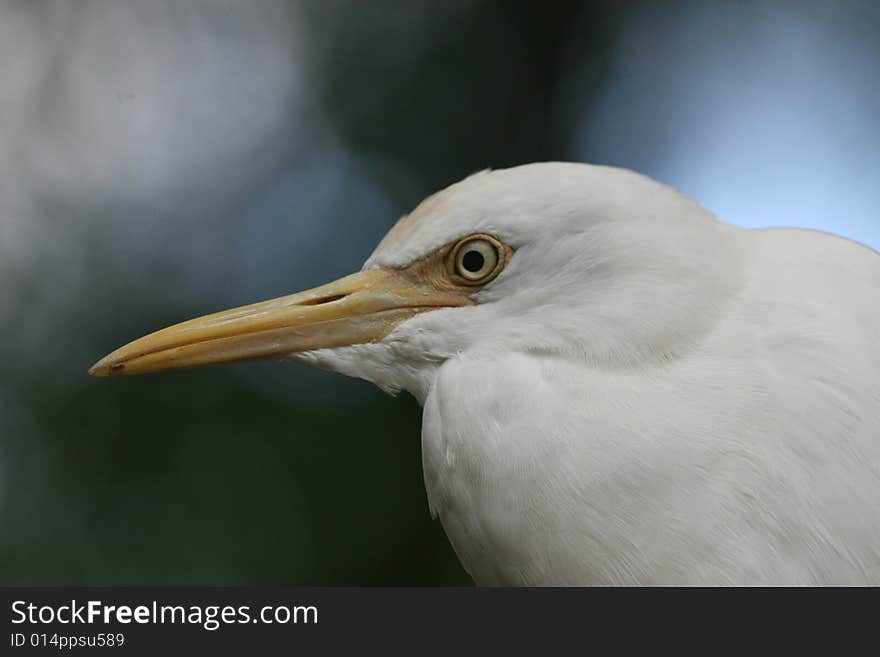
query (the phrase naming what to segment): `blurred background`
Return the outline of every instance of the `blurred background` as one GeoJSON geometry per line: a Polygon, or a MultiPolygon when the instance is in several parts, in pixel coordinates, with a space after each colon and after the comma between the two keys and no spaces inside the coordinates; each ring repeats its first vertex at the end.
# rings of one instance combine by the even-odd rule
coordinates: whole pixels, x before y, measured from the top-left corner
{"type": "Polygon", "coordinates": [[[391,398],[364,382],[291,364],[255,363],[118,380],[90,379],[85,371],[99,357],[137,336],[185,318],[310,287],[359,268],[385,231],[424,196],[479,169],[543,160],[573,160],[632,167],[678,188],[729,222],[748,227],[778,225],[820,228],[880,248],[880,4],[865,1],[613,2],[318,0],[298,2],[210,0],[0,0],[0,584],[253,584],[469,584],[425,500],[420,463],[420,409],[410,397],[391,398]]]}

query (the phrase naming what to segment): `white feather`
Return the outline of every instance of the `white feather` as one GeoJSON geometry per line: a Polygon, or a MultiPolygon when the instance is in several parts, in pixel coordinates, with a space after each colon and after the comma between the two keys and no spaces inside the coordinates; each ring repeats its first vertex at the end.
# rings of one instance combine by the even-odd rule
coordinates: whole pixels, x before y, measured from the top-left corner
{"type": "Polygon", "coordinates": [[[479,294],[479,306],[425,312],[402,324],[382,342],[297,355],[298,359],[370,380],[389,391],[407,389],[424,405],[422,439],[425,479],[432,513],[438,515],[465,568],[482,584],[880,584],[880,257],[868,248],[833,236],[802,230],[745,231],[720,223],[699,206],[666,187],[629,171],[584,165],[548,163],[477,174],[427,200],[388,234],[364,267],[401,266],[469,233],[490,232],[516,249],[508,268],[479,294]]]}

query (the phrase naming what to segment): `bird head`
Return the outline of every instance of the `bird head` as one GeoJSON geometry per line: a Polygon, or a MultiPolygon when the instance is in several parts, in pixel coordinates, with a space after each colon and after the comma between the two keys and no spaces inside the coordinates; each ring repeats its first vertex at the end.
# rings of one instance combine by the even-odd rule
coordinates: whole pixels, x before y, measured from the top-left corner
{"type": "Polygon", "coordinates": [[[89,372],[99,376],[125,375],[262,358],[289,358],[371,381],[390,392],[406,389],[423,399],[442,363],[463,355],[491,359],[503,352],[517,351],[580,358],[594,367],[626,367],[692,347],[732,291],[733,270],[737,265],[735,240],[722,238],[722,232],[734,230],[676,191],[628,170],[569,163],[539,163],[501,170],[479,172],[429,197],[391,229],[359,272],[311,290],[186,321],[135,340],[101,359],[89,372]]]}

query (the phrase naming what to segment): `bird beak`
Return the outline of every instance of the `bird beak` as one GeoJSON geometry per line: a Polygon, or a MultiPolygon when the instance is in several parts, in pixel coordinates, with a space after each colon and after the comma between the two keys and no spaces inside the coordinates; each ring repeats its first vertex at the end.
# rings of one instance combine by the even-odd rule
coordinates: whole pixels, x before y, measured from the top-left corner
{"type": "Polygon", "coordinates": [[[406,270],[381,269],[360,272],[310,290],[268,301],[216,313],[171,326],[136,340],[107,355],[88,371],[94,376],[109,376],[144,373],[256,359],[279,357],[296,352],[378,341],[385,337],[395,326],[418,313],[441,307],[469,305],[473,302],[459,291],[441,286],[432,277],[416,275],[406,270]]]}

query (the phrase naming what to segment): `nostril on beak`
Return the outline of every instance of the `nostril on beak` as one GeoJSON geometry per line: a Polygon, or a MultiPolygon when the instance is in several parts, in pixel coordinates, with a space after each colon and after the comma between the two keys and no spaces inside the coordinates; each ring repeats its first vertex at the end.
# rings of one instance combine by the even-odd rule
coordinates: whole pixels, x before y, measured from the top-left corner
{"type": "Polygon", "coordinates": [[[344,294],[339,294],[337,295],[330,295],[302,301],[299,305],[306,306],[320,305],[329,303],[340,300],[348,296],[344,294]]]}

